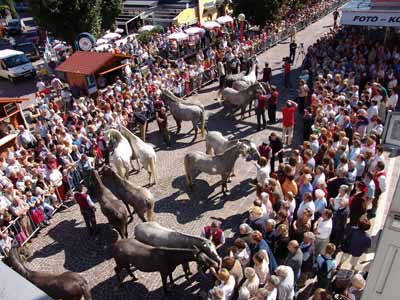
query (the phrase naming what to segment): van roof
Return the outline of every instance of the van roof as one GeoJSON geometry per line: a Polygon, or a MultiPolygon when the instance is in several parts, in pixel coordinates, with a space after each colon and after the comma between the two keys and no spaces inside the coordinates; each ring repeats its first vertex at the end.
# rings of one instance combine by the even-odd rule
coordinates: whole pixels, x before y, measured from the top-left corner
{"type": "Polygon", "coordinates": [[[23,52],[14,50],[12,49],[6,49],[4,50],[0,50],[0,59],[4,59],[15,55],[25,54],[23,52]]]}

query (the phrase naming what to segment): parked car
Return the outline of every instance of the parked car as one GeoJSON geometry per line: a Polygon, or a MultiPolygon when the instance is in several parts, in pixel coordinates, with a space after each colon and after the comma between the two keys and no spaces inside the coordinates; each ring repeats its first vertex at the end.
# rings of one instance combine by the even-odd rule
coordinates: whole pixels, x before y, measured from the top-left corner
{"type": "Polygon", "coordinates": [[[12,19],[8,21],[7,26],[7,31],[8,35],[16,35],[20,33],[21,33],[22,29],[21,20],[19,19],[12,19]]]}
{"type": "Polygon", "coordinates": [[[37,25],[32,17],[27,17],[29,18],[22,18],[21,20],[22,30],[23,32],[30,31],[38,31],[38,29],[39,29],[37,25]]]}
{"type": "Polygon", "coordinates": [[[30,61],[23,52],[10,49],[0,50],[0,77],[7,79],[14,83],[18,79],[23,78],[32,77],[36,75],[36,70],[30,61]]]}
{"type": "Polygon", "coordinates": [[[34,43],[27,41],[25,42],[19,43],[15,46],[15,50],[24,52],[27,57],[32,61],[40,59],[40,54],[38,49],[35,45],[34,43]]]}
{"type": "Polygon", "coordinates": [[[40,36],[37,30],[30,30],[32,31],[23,32],[18,38],[18,40],[29,41],[35,44],[35,45],[39,45],[40,41],[40,36]]]}

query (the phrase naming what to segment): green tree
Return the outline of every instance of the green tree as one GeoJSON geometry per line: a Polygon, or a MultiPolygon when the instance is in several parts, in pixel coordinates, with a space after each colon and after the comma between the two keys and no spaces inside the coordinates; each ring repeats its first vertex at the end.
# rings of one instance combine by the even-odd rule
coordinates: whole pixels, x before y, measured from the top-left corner
{"type": "Polygon", "coordinates": [[[0,6],[2,11],[4,11],[6,9],[10,12],[12,17],[15,18],[17,17],[17,13],[13,4],[13,1],[11,0],[0,0],[0,6]]]}
{"type": "Polygon", "coordinates": [[[233,0],[233,7],[236,14],[243,13],[245,14],[247,19],[250,17],[254,17],[256,24],[263,24],[267,21],[271,21],[279,19],[279,13],[282,6],[286,1],[284,0],[233,0]]]}
{"type": "Polygon", "coordinates": [[[122,10],[122,0],[102,0],[101,11],[102,22],[101,27],[103,30],[107,30],[113,27],[114,26],[116,17],[120,15],[122,10]]]}
{"type": "Polygon", "coordinates": [[[96,36],[100,36],[103,31],[111,27],[121,10],[122,0],[34,0],[30,0],[32,14],[39,26],[52,33],[55,37],[66,41],[72,44],[79,33],[84,32],[89,32],[96,36]]]}

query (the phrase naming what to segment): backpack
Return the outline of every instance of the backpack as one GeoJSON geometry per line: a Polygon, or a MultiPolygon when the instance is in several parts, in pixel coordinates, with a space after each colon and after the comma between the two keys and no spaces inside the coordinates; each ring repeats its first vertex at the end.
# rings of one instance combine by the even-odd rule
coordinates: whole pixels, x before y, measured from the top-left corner
{"type": "Polygon", "coordinates": [[[318,279],[328,279],[329,274],[332,272],[333,268],[329,269],[329,262],[331,262],[334,260],[331,258],[327,258],[323,255],[321,255],[324,261],[320,267],[317,267],[317,271],[316,274],[318,279]]]}

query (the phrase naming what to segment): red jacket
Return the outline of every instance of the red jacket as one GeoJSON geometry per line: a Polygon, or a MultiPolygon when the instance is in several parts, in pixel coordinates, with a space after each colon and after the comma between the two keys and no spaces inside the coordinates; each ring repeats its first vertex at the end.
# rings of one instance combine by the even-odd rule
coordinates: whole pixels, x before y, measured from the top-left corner
{"type": "Polygon", "coordinates": [[[266,107],[267,99],[265,95],[260,95],[257,100],[258,100],[257,108],[260,109],[265,109],[266,107]]]}
{"type": "MultiPolygon", "coordinates": [[[[221,244],[222,232],[222,230],[220,229],[216,229],[218,230],[214,232],[211,239],[215,246],[219,246],[217,245],[221,244]]],[[[204,229],[205,235],[207,239],[210,239],[211,235],[211,226],[206,226],[204,229]]]]}

